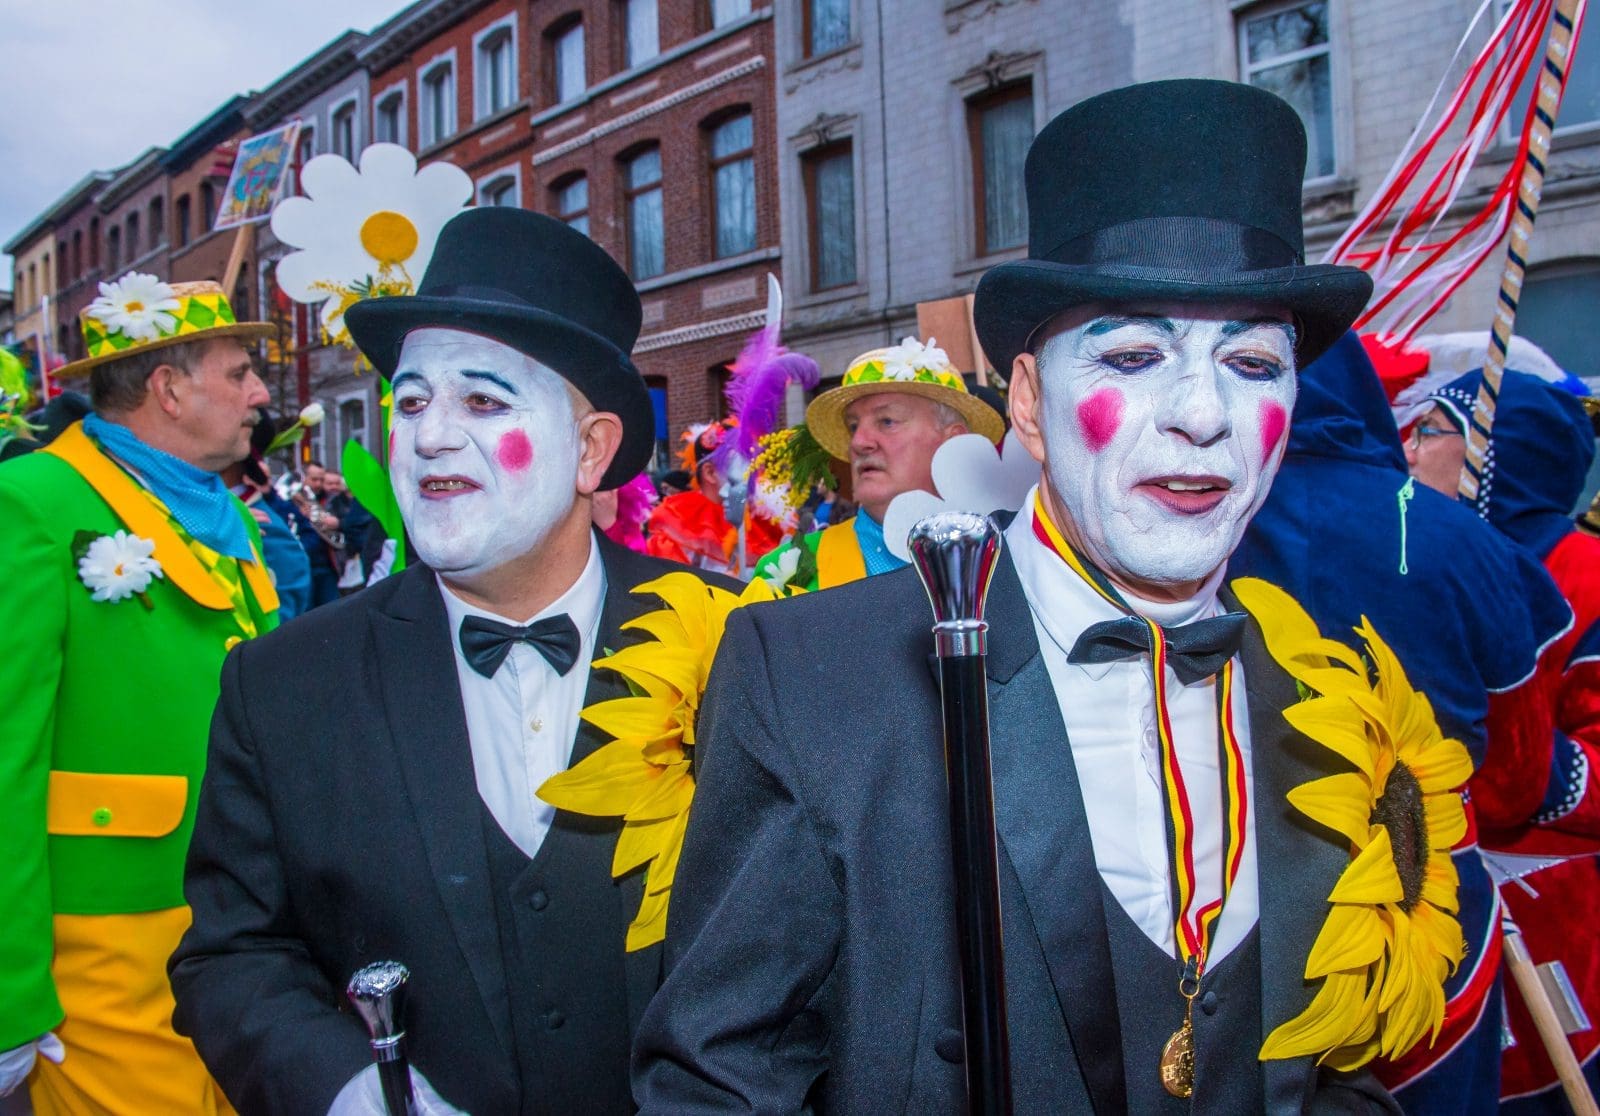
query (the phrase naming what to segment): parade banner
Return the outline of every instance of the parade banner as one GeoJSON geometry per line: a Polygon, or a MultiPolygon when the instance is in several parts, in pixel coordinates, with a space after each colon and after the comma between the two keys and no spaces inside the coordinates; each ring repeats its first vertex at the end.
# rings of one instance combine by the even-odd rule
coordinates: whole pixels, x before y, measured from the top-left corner
{"type": "Polygon", "coordinates": [[[296,120],[270,131],[251,137],[240,144],[214,227],[222,229],[258,222],[269,218],[283,186],[293,157],[301,126],[300,121],[296,120]]]}

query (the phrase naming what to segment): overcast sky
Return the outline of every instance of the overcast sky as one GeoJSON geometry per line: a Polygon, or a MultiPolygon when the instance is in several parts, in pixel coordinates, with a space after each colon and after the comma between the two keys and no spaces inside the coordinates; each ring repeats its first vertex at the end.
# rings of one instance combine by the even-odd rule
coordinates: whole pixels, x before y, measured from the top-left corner
{"type": "MultiPolygon", "coordinates": [[[[90,170],[120,167],[151,146],[167,146],[234,94],[260,89],[350,27],[367,31],[403,8],[409,0],[270,0],[266,3],[240,4],[207,0],[165,0],[161,3],[120,3],[115,0],[0,0],[0,43],[4,43],[4,81],[0,88],[0,243],[6,242],[90,170]]],[[[11,287],[11,258],[0,255],[0,287],[11,287]]]]}

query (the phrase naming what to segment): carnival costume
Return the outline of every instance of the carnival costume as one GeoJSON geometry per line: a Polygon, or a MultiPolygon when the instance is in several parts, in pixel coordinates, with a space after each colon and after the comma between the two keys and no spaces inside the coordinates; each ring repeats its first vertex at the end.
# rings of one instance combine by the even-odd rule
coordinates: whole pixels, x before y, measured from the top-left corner
{"type": "MultiPolygon", "coordinates": [[[[0,658],[7,664],[0,701],[0,799],[6,802],[0,896],[8,927],[0,939],[0,1049],[8,1050],[54,1029],[67,1052],[60,1066],[40,1061],[30,1082],[35,1113],[230,1111],[189,1042],[173,1033],[165,962],[191,919],[182,888],[184,858],[194,824],[219,669],[229,648],[275,627],[277,602],[253,518],[215,476],[143,444],[127,428],[93,416],[73,425],[45,448],[0,467],[0,576],[7,588],[0,609],[0,658]]],[[[142,275],[107,284],[81,318],[89,357],[58,372],[68,378],[125,355],[216,337],[259,338],[272,327],[238,322],[216,284],[165,284],[142,275]]]]}
{"type": "MultiPolygon", "coordinates": [[[[588,561],[577,581],[535,618],[496,617],[464,600],[427,564],[430,544],[405,468],[452,470],[504,492],[513,474],[548,479],[559,449],[545,456],[543,474],[525,469],[545,437],[560,439],[545,413],[485,428],[467,403],[478,390],[530,400],[540,390],[565,407],[567,383],[622,426],[621,443],[599,483],[614,489],[638,475],[652,452],[654,427],[647,390],[629,357],[642,315],[631,281],[598,245],[560,222],[518,209],[474,208],[447,223],[417,293],[357,303],[344,313],[351,333],[381,374],[394,377],[396,449],[389,460],[409,537],[421,560],[363,592],[314,612],[227,659],[188,875],[196,921],[172,960],[176,1020],[245,1111],[301,1116],[356,1102],[372,1059],[364,1026],[337,1005],[350,974],[375,960],[398,959],[410,967],[406,1037],[412,1070],[449,1111],[629,1113],[629,1035],[660,977],[660,944],[629,949],[629,928],[645,898],[646,871],[613,872],[624,819],[585,817],[535,799],[541,779],[595,754],[606,737],[579,711],[630,694],[623,678],[590,662],[642,639],[629,624],[653,609],[646,586],[675,569],[703,594],[700,576],[624,548],[592,530],[588,561]],[[398,365],[412,331],[510,354],[494,375],[510,387],[468,380],[452,395],[458,360],[398,365]],[[452,434],[444,450],[415,448],[429,423],[452,434]],[[466,449],[486,428],[493,433],[487,455],[466,449]],[[293,703],[280,700],[284,678],[297,680],[293,703]],[[520,444],[508,466],[493,447],[520,444]]],[[[475,503],[466,514],[493,519],[485,546],[497,546],[512,508],[475,503]]]]}
{"type": "MultiPolygon", "coordinates": [[[[1269,496],[1230,563],[1230,572],[1268,579],[1289,591],[1327,634],[1350,632],[1367,617],[1387,638],[1413,683],[1426,693],[1444,731],[1466,744],[1481,774],[1488,762],[1497,783],[1528,786],[1526,771],[1548,753],[1548,718],[1533,678],[1541,650],[1569,624],[1569,610],[1532,556],[1507,543],[1456,502],[1410,480],[1398,432],[1364,340],[1349,332],[1325,355],[1301,371],[1287,453],[1269,496]]],[[[1500,918],[1495,889],[1478,853],[1476,823],[1454,854],[1467,959],[1446,986],[1448,1003],[1440,1035],[1398,1062],[1379,1062],[1376,1071],[1410,1113],[1492,1112],[1496,1104],[1502,1019],[1500,918]]],[[[1486,788],[1468,804],[1469,815],[1527,809],[1486,788]]]]}
{"type": "MultiPolygon", "coordinates": [[[[895,392],[917,396],[953,408],[969,430],[998,445],[1005,432],[1001,415],[971,393],[942,350],[908,338],[898,346],[868,351],[851,362],[838,386],[815,397],[807,408],[805,435],[791,434],[791,438],[813,439],[834,461],[849,462],[851,435],[844,419],[849,404],[864,396],[895,392]]],[[[906,562],[889,551],[881,526],[863,511],[841,522],[804,535],[767,555],[757,567],[755,575],[813,591],[905,567],[906,562]]],[[[766,459],[792,457],[794,442],[787,441],[766,459]]]]}
{"type": "MultiPolygon", "coordinates": [[[[1485,478],[1472,510],[1544,564],[1573,610],[1573,625],[1545,654],[1538,695],[1553,713],[1554,727],[1539,765],[1530,763],[1521,771],[1529,794],[1518,804],[1523,818],[1482,830],[1482,847],[1514,877],[1500,888],[1509,917],[1519,928],[1535,963],[1560,962],[1590,1024],[1600,1019],[1600,952],[1595,949],[1595,928],[1600,920],[1600,714],[1600,540],[1575,530],[1571,515],[1595,455],[1594,430],[1579,398],[1530,374],[1508,369],[1504,374],[1486,459],[1485,478]]],[[[1508,985],[1506,999],[1513,1044],[1504,1051],[1501,1094],[1508,1114],[1568,1112],[1552,1067],[1517,988],[1508,985]]],[[[1429,397],[1459,429],[1466,429],[1483,377],[1472,371],[1429,397]]],[[[1600,1031],[1592,1026],[1568,1037],[1592,1090],[1600,1091],[1600,1031]]]]}

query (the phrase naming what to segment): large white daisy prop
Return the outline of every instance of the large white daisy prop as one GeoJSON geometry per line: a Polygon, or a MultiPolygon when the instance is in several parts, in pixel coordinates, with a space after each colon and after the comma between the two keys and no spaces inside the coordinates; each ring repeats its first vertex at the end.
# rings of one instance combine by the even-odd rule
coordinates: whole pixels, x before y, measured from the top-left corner
{"type": "Polygon", "coordinates": [[[91,590],[93,601],[114,603],[130,597],[143,594],[153,579],[165,576],[160,563],[154,556],[154,541],[119,530],[113,535],[104,535],[92,540],[78,565],[80,579],[91,590]]]}
{"type": "Polygon", "coordinates": [[[118,280],[99,283],[99,296],[88,306],[87,313],[105,326],[108,333],[120,333],[134,341],[149,342],[169,334],[176,329],[177,319],[173,312],[180,308],[180,302],[171,286],[152,275],[131,271],[118,280]]]}
{"type": "Polygon", "coordinates": [[[359,171],[346,159],[329,153],[308,161],[300,174],[305,196],[286,198],[275,207],[271,222],[273,233],[285,243],[300,250],[280,261],[276,272],[279,286],[294,301],[322,305],[321,322],[328,340],[350,344],[343,320],[345,309],[363,298],[414,293],[443,225],[465,208],[472,195],[472,183],[465,171],[448,163],[435,163],[418,170],[415,157],[402,146],[387,143],[369,146],[361,153],[359,171]]]}
{"type": "Polygon", "coordinates": [[[1000,510],[1015,511],[1021,508],[1031,487],[1039,481],[1040,465],[1022,445],[1014,432],[1008,432],[999,451],[987,438],[977,434],[963,434],[947,440],[935,453],[930,467],[938,495],[917,489],[895,497],[885,512],[883,527],[887,548],[903,561],[911,561],[906,542],[912,527],[924,517],[944,511],[960,511],[984,514],[1000,510]]]}

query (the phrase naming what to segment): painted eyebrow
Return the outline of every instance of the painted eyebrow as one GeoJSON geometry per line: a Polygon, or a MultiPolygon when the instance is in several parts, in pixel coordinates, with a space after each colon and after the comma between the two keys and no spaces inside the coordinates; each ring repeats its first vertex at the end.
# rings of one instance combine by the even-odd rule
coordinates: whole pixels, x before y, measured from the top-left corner
{"type": "Polygon", "coordinates": [[[1109,315],[1097,319],[1084,328],[1085,336],[1098,336],[1126,326],[1140,324],[1150,325],[1172,336],[1176,336],[1178,332],[1176,325],[1172,320],[1158,315],[1109,315]]]}
{"type": "Polygon", "coordinates": [[[1262,326],[1279,328],[1283,331],[1292,347],[1296,342],[1296,332],[1293,324],[1276,318],[1264,317],[1254,319],[1229,321],[1222,326],[1221,333],[1224,338],[1230,338],[1262,326]]]}
{"type": "Polygon", "coordinates": [[[519,392],[511,384],[501,377],[491,372],[475,370],[462,370],[461,375],[469,379],[481,380],[495,384],[510,395],[517,396],[519,392]]]}
{"type": "Polygon", "coordinates": [[[423,378],[420,373],[413,371],[404,371],[396,374],[391,381],[390,386],[391,392],[396,389],[409,380],[416,380],[421,381],[423,378]]]}

